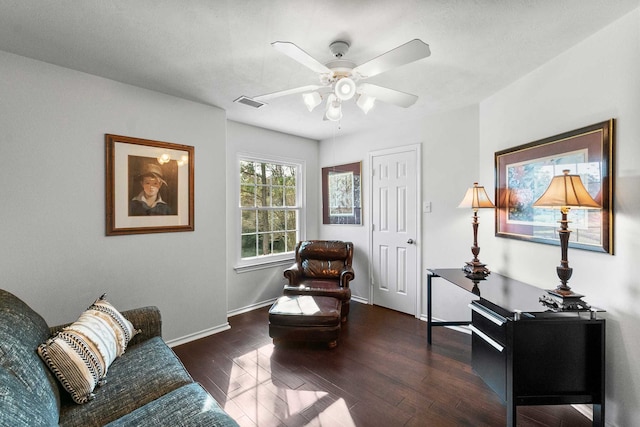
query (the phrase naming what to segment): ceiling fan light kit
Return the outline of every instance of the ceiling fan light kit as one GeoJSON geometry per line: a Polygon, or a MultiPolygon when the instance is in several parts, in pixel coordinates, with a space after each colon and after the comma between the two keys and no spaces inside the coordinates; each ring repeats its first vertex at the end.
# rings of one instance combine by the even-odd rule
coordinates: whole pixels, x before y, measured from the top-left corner
{"type": "Polygon", "coordinates": [[[336,60],[323,64],[318,61],[293,43],[277,41],[271,44],[274,48],[315,72],[319,74],[320,85],[309,85],[301,87],[258,96],[253,98],[245,97],[237,98],[244,100],[243,104],[253,106],[250,101],[261,103],[266,100],[297,93],[302,93],[304,104],[311,113],[322,101],[322,96],[318,90],[327,90],[331,91],[327,99],[324,118],[333,121],[339,121],[342,117],[341,102],[351,100],[358,93],[356,104],[366,115],[373,107],[376,100],[406,108],[417,102],[418,96],[368,83],[357,83],[361,81],[395,68],[428,57],[431,53],[428,45],[417,38],[366,62],[358,66],[347,60],[342,59],[348,52],[350,45],[345,41],[335,41],[328,46],[336,60]]]}
{"type": "Polygon", "coordinates": [[[341,102],[334,94],[330,94],[328,98],[326,107],[325,116],[328,120],[333,121],[338,121],[342,119],[343,113],[342,115],[341,102]]]}
{"type": "Polygon", "coordinates": [[[355,95],[356,91],[356,83],[351,78],[347,77],[343,77],[338,80],[335,84],[335,93],[337,97],[343,101],[349,100],[355,95]]]}
{"type": "Polygon", "coordinates": [[[322,98],[320,94],[317,92],[311,92],[309,93],[305,93],[301,96],[303,96],[303,100],[309,112],[311,112],[322,102],[322,98]]]}
{"type": "Polygon", "coordinates": [[[376,98],[365,94],[360,94],[356,102],[356,105],[366,114],[374,107],[376,98]]]}

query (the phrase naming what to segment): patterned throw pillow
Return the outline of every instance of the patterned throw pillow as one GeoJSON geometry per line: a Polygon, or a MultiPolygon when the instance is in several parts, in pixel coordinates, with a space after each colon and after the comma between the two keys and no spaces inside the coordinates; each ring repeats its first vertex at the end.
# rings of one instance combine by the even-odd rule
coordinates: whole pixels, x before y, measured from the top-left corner
{"type": "Polygon", "coordinates": [[[38,353],[76,403],[81,404],[93,399],[95,387],[104,383],[108,368],[115,359],[123,354],[131,338],[140,331],[134,329],[132,324],[108,302],[104,299],[106,295],[102,295],[72,324],[66,327],[37,348],[38,353]]]}

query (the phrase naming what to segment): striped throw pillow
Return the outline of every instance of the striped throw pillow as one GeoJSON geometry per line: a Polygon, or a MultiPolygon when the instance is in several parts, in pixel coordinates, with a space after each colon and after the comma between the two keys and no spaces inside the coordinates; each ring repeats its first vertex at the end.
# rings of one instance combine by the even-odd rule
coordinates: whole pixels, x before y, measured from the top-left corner
{"type": "Polygon", "coordinates": [[[105,377],[109,367],[114,360],[123,354],[131,338],[138,332],[130,322],[109,303],[105,299],[105,295],[101,295],[73,324],[66,327],[37,348],[37,352],[63,386],[71,395],[72,399],[79,404],[85,403],[94,398],[94,389],[106,381],[105,377]]]}

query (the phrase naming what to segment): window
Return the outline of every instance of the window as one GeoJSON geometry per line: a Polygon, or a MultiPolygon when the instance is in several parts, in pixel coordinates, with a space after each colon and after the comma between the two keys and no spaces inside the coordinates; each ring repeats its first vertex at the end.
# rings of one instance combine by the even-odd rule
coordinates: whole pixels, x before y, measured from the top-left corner
{"type": "Polygon", "coordinates": [[[277,161],[240,156],[239,161],[239,190],[240,250],[239,261],[237,269],[249,266],[263,266],[277,261],[291,260],[296,244],[301,238],[300,220],[302,216],[302,164],[289,161],[277,161]]]}

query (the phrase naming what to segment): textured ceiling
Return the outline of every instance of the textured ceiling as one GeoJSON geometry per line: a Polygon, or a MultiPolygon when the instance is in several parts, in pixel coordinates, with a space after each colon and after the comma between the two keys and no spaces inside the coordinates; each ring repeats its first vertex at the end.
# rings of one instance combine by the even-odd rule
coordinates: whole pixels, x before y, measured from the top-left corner
{"type": "Polygon", "coordinates": [[[344,134],[375,126],[384,120],[399,123],[437,112],[476,103],[536,68],[640,5],[639,0],[338,0],[55,0],[0,0],[0,49],[9,52],[130,84],[222,108],[232,120],[319,140],[331,137],[337,130],[336,123],[322,120],[321,107],[309,113],[302,103],[300,94],[275,99],[259,110],[232,102],[240,95],[255,96],[319,82],[316,74],[271,47],[272,41],[291,41],[324,64],[333,59],[328,47],[332,41],[339,39],[352,43],[346,58],[360,64],[417,37],[430,45],[432,56],[371,78],[367,82],[418,95],[418,103],[407,109],[380,103],[366,116],[350,101],[345,107],[339,131],[344,134]]]}

